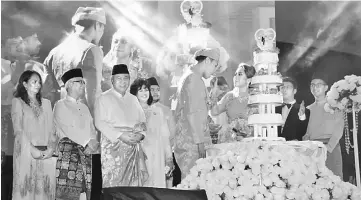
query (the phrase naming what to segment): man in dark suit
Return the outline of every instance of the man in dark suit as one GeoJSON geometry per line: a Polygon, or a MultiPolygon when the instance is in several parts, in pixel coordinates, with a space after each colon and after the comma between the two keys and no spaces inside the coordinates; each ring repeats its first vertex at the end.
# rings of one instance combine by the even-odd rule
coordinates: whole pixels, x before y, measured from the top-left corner
{"type": "Polygon", "coordinates": [[[293,79],[289,77],[285,77],[283,80],[283,84],[280,88],[283,95],[284,105],[276,107],[276,113],[282,114],[283,119],[286,123],[281,127],[280,125],[278,128],[278,136],[283,137],[288,141],[295,140],[302,141],[302,138],[305,134],[307,130],[307,127],[310,114],[310,110],[306,109],[303,101],[301,104],[297,103],[294,97],[297,91],[297,83],[293,79]]]}

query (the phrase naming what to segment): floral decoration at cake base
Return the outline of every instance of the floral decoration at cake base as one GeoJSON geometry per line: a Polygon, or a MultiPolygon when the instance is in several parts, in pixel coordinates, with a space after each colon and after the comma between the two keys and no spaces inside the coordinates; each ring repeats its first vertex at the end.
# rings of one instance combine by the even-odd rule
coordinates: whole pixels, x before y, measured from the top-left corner
{"type": "Polygon", "coordinates": [[[328,169],[314,161],[312,157],[300,153],[291,146],[284,145],[276,146],[261,142],[248,142],[247,144],[235,145],[233,150],[219,155],[197,160],[196,165],[191,169],[190,173],[177,187],[177,189],[205,189],[209,200],[248,199],[265,200],[310,200],[308,199],[319,200],[344,199],[357,200],[361,199],[361,190],[349,183],[343,182],[328,169]]]}

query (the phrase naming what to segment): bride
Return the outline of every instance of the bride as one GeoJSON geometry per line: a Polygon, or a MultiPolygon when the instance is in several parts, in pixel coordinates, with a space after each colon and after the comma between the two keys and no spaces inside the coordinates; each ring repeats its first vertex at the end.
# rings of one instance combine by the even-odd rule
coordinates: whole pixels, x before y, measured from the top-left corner
{"type": "Polygon", "coordinates": [[[251,134],[251,130],[247,125],[248,116],[250,115],[251,109],[248,108],[248,99],[249,95],[248,90],[251,78],[255,75],[255,68],[244,63],[240,63],[238,67],[233,78],[234,85],[234,89],[224,95],[222,99],[218,102],[218,98],[212,94],[218,94],[217,90],[219,89],[216,82],[212,88],[211,103],[211,112],[210,112],[212,116],[217,116],[225,112],[228,117],[228,124],[223,125],[221,130],[218,133],[218,143],[222,143],[231,142],[236,140],[240,140],[245,137],[251,134]]]}

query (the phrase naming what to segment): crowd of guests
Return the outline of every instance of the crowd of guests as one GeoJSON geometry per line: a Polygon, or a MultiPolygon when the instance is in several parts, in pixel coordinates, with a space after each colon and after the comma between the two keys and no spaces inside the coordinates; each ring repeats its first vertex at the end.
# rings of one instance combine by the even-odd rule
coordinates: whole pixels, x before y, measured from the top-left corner
{"type": "MultiPolygon", "coordinates": [[[[39,50],[40,43],[35,34],[26,39],[18,38],[8,40],[7,54],[2,57],[2,152],[6,153],[3,169],[10,176],[4,183],[2,175],[2,199],[31,200],[54,199],[64,200],[78,199],[83,195],[87,199],[100,199],[102,189],[126,186],[140,186],[168,188],[176,185],[180,181],[171,182],[172,175],[176,179],[185,177],[198,159],[206,157],[206,147],[212,143],[210,131],[218,133],[218,142],[233,142],[252,135],[252,131],[247,125],[248,116],[256,111],[247,107],[250,80],[255,74],[255,68],[243,63],[238,66],[233,79],[234,88],[230,91],[227,83],[223,77],[216,77],[211,82],[211,88],[206,87],[202,78],[207,79],[220,69],[221,54],[219,49],[200,49],[193,55],[197,62],[183,73],[178,85],[176,107],[174,111],[159,102],[160,96],[160,88],[156,78],[143,79],[138,77],[139,62],[134,57],[131,38],[122,35],[120,30],[113,35],[111,51],[104,57],[102,49],[98,45],[103,34],[106,23],[105,12],[102,8],[80,7],[71,20],[75,31],[50,52],[43,64],[36,62],[32,55],[36,55],[39,50]],[[238,122],[237,130],[232,129],[230,123],[238,122]]],[[[291,140],[312,140],[321,141],[326,145],[328,153],[326,166],[342,178],[342,160],[339,142],[343,131],[343,115],[338,113],[334,114],[326,113],[323,107],[326,102],[325,96],[329,86],[326,78],[315,76],[310,84],[310,89],[315,98],[315,102],[306,108],[303,103],[296,103],[294,96],[297,91],[297,84],[292,78],[285,78],[280,90],[283,94],[285,105],[277,108],[277,112],[283,115],[286,124],[279,129],[279,136],[291,140]]]]}

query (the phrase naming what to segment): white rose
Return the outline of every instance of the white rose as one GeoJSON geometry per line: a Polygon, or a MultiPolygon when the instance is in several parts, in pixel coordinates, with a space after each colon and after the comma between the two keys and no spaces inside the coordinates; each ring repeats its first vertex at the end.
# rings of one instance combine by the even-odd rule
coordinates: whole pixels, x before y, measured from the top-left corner
{"type": "Polygon", "coordinates": [[[350,99],[356,102],[361,103],[361,93],[359,93],[356,95],[350,96],[350,99]]]}
{"type": "Polygon", "coordinates": [[[349,100],[349,99],[345,97],[341,100],[341,104],[346,105],[348,104],[349,100]]]}
{"type": "Polygon", "coordinates": [[[212,165],[216,170],[220,168],[220,163],[218,159],[216,158],[212,161],[212,165]]]}

